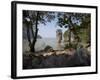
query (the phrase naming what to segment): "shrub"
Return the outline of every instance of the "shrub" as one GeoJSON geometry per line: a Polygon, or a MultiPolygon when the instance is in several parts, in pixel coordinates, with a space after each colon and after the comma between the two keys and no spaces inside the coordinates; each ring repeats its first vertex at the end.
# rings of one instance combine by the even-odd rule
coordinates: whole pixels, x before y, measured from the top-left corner
{"type": "Polygon", "coordinates": [[[66,44],[64,48],[65,49],[72,48],[76,49],[77,48],[77,44],[66,44]]]}
{"type": "Polygon", "coordinates": [[[44,51],[52,51],[53,49],[51,46],[47,45],[44,49],[44,51]]]}

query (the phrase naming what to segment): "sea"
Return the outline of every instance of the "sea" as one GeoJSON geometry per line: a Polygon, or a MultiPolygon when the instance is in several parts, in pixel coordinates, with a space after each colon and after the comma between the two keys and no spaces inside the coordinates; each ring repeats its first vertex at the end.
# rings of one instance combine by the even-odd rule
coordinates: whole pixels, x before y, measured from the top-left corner
{"type": "MultiPolygon", "coordinates": [[[[57,48],[57,42],[56,38],[43,38],[41,39],[37,39],[35,46],[35,50],[37,51],[44,50],[44,48],[47,46],[51,46],[55,51],[57,48]]],[[[29,44],[28,40],[24,39],[23,40],[23,51],[29,51],[30,47],[29,49],[29,44]]]]}

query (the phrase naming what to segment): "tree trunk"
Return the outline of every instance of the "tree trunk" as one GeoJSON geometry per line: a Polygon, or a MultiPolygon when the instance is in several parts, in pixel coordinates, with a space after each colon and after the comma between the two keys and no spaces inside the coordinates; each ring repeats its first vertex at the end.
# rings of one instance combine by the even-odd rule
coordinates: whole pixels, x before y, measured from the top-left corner
{"type": "Polygon", "coordinates": [[[31,45],[31,43],[30,32],[29,24],[27,24],[27,36],[29,44],[30,47],[31,45]]]}
{"type": "Polygon", "coordinates": [[[32,25],[31,28],[32,38],[34,38],[34,33],[32,25]]]}
{"type": "Polygon", "coordinates": [[[36,27],[35,25],[36,29],[33,41],[32,42],[32,46],[31,44],[30,50],[31,52],[35,52],[35,44],[37,40],[38,30],[38,20],[39,12],[37,12],[36,19],[36,27]]]}
{"type": "Polygon", "coordinates": [[[72,28],[71,19],[71,15],[69,18],[69,46],[71,43],[71,26],[72,28]]]}
{"type": "Polygon", "coordinates": [[[71,43],[71,28],[69,26],[69,46],[71,43]]]}

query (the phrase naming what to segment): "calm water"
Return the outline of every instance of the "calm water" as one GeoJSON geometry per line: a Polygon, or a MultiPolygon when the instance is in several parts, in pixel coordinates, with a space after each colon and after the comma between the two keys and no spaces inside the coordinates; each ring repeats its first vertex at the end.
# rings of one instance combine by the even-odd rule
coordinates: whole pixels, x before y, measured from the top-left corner
{"type": "MultiPolygon", "coordinates": [[[[54,48],[52,49],[57,49],[57,43],[56,38],[45,38],[41,39],[37,39],[37,41],[35,45],[35,50],[37,51],[42,50],[48,45],[52,47],[54,48]]],[[[23,51],[29,51],[29,45],[27,44],[29,44],[27,40],[24,39],[23,42],[23,51]]]]}

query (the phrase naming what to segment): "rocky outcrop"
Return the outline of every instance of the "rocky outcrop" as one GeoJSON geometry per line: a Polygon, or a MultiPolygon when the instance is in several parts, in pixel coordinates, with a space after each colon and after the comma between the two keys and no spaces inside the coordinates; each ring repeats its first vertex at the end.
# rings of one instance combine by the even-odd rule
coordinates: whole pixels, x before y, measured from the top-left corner
{"type": "Polygon", "coordinates": [[[62,67],[71,67],[86,66],[90,66],[91,64],[91,58],[89,54],[88,56],[89,52],[84,48],[81,48],[77,50],[71,49],[63,51],[54,51],[46,53],[47,52],[42,52],[40,55],[38,52],[38,55],[31,54],[31,52],[28,56],[27,54],[27,58],[24,54],[23,58],[24,56],[23,61],[24,61],[23,66],[24,69],[27,69],[34,68],[32,69],[37,68],[47,68],[62,67]]]}

